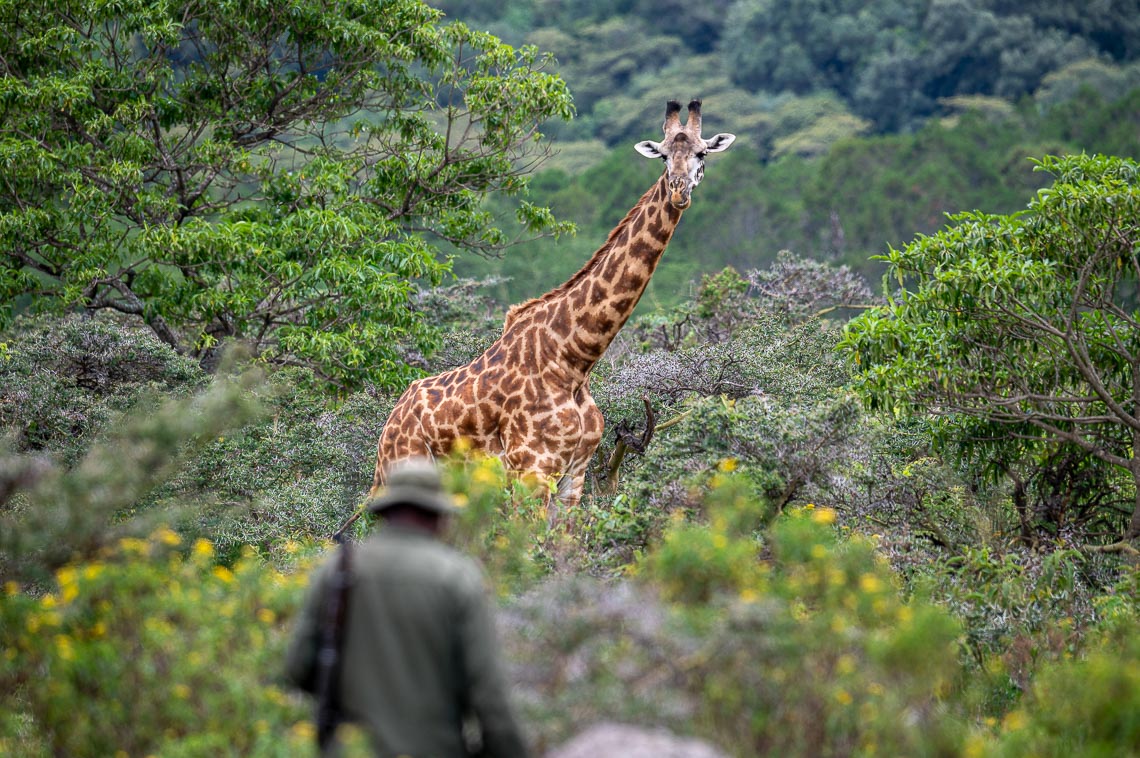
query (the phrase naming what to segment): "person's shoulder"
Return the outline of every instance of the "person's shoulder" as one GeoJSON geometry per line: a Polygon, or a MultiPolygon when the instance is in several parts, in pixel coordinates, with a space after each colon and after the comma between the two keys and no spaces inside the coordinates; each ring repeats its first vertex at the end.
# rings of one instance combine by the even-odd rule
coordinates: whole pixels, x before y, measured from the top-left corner
{"type": "Polygon", "coordinates": [[[439,539],[424,535],[393,533],[386,535],[382,533],[363,543],[361,561],[373,564],[383,571],[401,570],[429,574],[443,582],[483,586],[483,571],[476,560],[439,539]]]}

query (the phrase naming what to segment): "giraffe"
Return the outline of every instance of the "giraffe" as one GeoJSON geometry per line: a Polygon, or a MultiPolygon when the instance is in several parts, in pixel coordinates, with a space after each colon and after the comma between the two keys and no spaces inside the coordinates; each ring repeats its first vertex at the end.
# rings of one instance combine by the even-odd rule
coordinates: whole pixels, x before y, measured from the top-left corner
{"type": "MultiPolygon", "coordinates": [[[[521,475],[536,475],[540,481],[557,483],[557,500],[566,508],[573,508],[581,497],[587,465],[603,436],[604,420],[589,391],[590,372],[634,310],[704,172],[705,154],[724,151],[736,138],[725,132],[706,140],[701,137],[701,101],[689,102],[684,126],[680,121],[680,103],[668,101],[661,142],[646,140],[634,145],[640,155],[665,161],[664,173],[619,223],[585,265],[566,282],[537,298],[509,308],[500,338],[468,365],[413,382],[397,401],[379,438],[372,492],[376,493],[384,482],[386,467],[400,459],[445,455],[459,438],[465,438],[473,449],[500,457],[508,470],[521,475]]],[[[556,506],[548,501],[548,518],[553,520],[556,506]]]]}

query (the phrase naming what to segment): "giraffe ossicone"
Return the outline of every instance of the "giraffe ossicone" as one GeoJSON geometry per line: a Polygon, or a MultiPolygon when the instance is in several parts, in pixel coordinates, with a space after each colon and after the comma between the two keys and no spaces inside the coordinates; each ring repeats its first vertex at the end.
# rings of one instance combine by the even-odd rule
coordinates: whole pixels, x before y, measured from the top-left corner
{"type": "Polygon", "coordinates": [[[727,149],[736,137],[725,132],[706,139],[701,136],[701,101],[689,102],[685,124],[681,123],[679,102],[667,103],[662,140],[637,142],[635,149],[644,156],[664,160],[665,172],[618,224],[585,265],[566,282],[537,298],[510,308],[500,338],[468,365],[413,382],[397,401],[379,438],[373,494],[383,485],[387,468],[401,459],[447,455],[459,441],[483,453],[500,457],[509,471],[557,484],[556,499],[569,508],[579,503],[587,466],[603,436],[604,420],[589,392],[589,373],[635,309],[685,209],[690,206],[692,189],[703,179],[705,155],[727,149]]]}

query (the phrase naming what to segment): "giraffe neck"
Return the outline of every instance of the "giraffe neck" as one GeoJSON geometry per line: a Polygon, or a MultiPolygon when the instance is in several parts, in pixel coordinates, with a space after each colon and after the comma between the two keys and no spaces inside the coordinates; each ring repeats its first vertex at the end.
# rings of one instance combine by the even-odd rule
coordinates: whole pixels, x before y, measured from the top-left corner
{"type": "Polygon", "coordinates": [[[680,219],[682,211],[673,207],[668,201],[669,194],[664,175],[641,198],[625,217],[610,233],[606,241],[580,270],[566,282],[538,299],[516,307],[508,314],[504,335],[517,323],[528,322],[545,325],[540,338],[546,344],[544,359],[561,365],[572,377],[584,379],[609,346],[637,305],[680,219]]]}

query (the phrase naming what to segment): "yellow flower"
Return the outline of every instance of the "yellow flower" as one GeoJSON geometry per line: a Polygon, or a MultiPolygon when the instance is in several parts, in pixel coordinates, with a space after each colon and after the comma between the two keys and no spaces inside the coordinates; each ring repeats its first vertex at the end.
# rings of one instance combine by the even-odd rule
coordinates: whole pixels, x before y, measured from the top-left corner
{"type": "Polygon", "coordinates": [[[828,555],[828,551],[825,545],[818,543],[812,545],[811,552],[811,557],[818,560],[824,558],[828,555]]]}
{"type": "Polygon", "coordinates": [[[851,654],[844,654],[839,657],[836,662],[836,671],[840,674],[852,674],[856,669],[856,660],[851,654]]]}
{"type": "Polygon", "coordinates": [[[262,608],[257,611],[257,618],[262,622],[266,624],[272,624],[276,618],[276,614],[270,609],[266,608],[262,608]]]}
{"type": "Polygon", "coordinates": [[[103,564],[99,562],[93,562],[85,566],[83,570],[83,577],[87,580],[93,580],[101,574],[104,568],[103,564]]]}
{"type": "Polygon", "coordinates": [[[74,650],[72,646],[70,637],[62,634],[57,634],[54,638],[56,651],[61,659],[69,661],[74,659],[74,650]]]}
{"type": "Polygon", "coordinates": [[[978,734],[972,734],[967,739],[963,751],[964,758],[981,758],[986,755],[987,745],[983,736],[978,734]]]}
{"type": "Polygon", "coordinates": [[[459,508],[463,508],[467,506],[469,502],[469,497],[464,493],[455,493],[453,496],[453,502],[455,506],[459,508]]]}
{"type": "Polygon", "coordinates": [[[834,524],[837,518],[837,514],[835,510],[828,507],[815,509],[811,516],[813,522],[824,525],[834,524]]]}
{"type": "Polygon", "coordinates": [[[471,475],[471,479],[478,484],[499,484],[499,476],[487,466],[480,464],[471,475]]]}
{"type": "Polygon", "coordinates": [[[122,551],[129,555],[145,555],[149,553],[149,546],[147,542],[138,538],[126,537],[119,540],[119,546],[122,551]]]}
{"type": "Polygon", "coordinates": [[[737,467],[738,463],[738,459],[734,457],[729,457],[721,460],[717,465],[718,470],[724,473],[732,473],[737,467]]]}
{"type": "Polygon", "coordinates": [[[190,687],[183,683],[178,683],[173,686],[172,689],[173,694],[180,699],[188,699],[191,693],[190,687]]]}
{"type": "Polygon", "coordinates": [[[7,581],[4,585],[4,589],[5,595],[11,596],[20,593],[20,587],[19,583],[12,581],[7,581]]]}
{"type": "Polygon", "coordinates": [[[93,638],[102,638],[106,632],[106,624],[102,621],[98,621],[93,626],[90,633],[93,638]]]}
{"type": "Polygon", "coordinates": [[[42,597],[41,602],[42,607],[50,609],[55,607],[57,605],[58,601],[57,597],[53,594],[48,593],[42,597]]]}
{"type": "Polygon", "coordinates": [[[228,567],[218,565],[212,569],[212,574],[223,582],[228,584],[234,582],[235,578],[233,573],[228,567]]]}
{"type": "Polygon", "coordinates": [[[305,721],[301,721],[294,724],[290,730],[292,735],[296,738],[302,740],[310,740],[314,738],[316,733],[315,727],[311,722],[305,721]]]}
{"type": "Polygon", "coordinates": [[[745,588],[740,592],[739,597],[740,601],[746,604],[750,604],[755,602],[759,599],[759,595],[753,588],[745,588]]]}
{"type": "Polygon", "coordinates": [[[181,543],[181,539],[179,535],[168,527],[162,527],[152,535],[152,539],[156,539],[162,543],[169,546],[175,546],[181,543]]]}
{"type": "Polygon", "coordinates": [[[294,540],[290,539],[284,543],[283,548],[285,553],[291,555],[296,553],[300,548],[300,543],[294,540]]]}
{"type": "Polygon", "coordinates": [[[1025,728],[1028,724],[1028,719],[1024,711],[1020,710],[1015,710],[1007,713],[1002,722],[1003,729],[1007,731],[1016,731],[1025,728]]]}
{"type": "Polygon", "coordinates": [[[56,578],[58,583],[62,586],[73,584],[77,581],[78,573],[74,566],[66,566],[56,570],[56,578]]]}
{"type": "Polygon", "coordinates": [[[715,534],[712,539],[713,547],[719,550],[726,548],[728,544],[728,541],[725,535],[721,534],[715,534]]]}
{"type": "Polygon", "coordinates": [[[865,573],[860,577],[859,584],[861,589],[866,592],[871,593],[879,592],[882,588],[882,581],[876,575],[869,573],[865,573]]]}
{"type": "Polygon", "coordinates": [[[851,695],[848,691],[841,689],[836,692],[835,697],[839,704],[845,706],[849,705],[854,701],[851,695]]]}
{"type": "Polygon", "coordinates": [[[199,538],[195,542],[192,548],[194,555],[201,557],[211,557],[214,553],[214,549],[211,542],[203,538],[199,538]]]}

